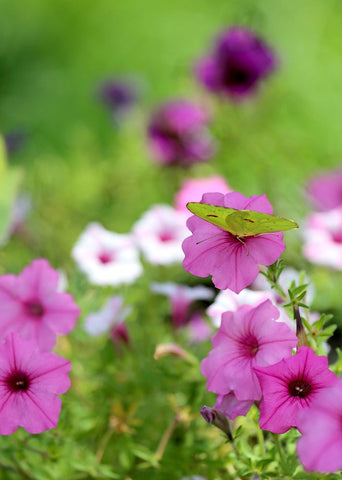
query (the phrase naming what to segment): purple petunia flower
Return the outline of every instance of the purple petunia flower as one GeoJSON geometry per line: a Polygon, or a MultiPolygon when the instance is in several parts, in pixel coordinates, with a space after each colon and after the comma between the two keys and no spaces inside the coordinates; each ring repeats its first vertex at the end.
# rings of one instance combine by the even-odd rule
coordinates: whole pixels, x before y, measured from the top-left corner
{"type": "Polygon", "coordinates": [[[119,121],[130,111],[139,98],[139,92],[138,83],[128,79],[120,78],[114,78],[106,81],[100,86],[98,95],[100,99],[112,114],[114,120],[119,121]]]}
{"type": "Polygon", "coordinates": [[[301,412],[300,417],[301,433],[304,435],[298,440],[297,449],[297,453],[305,469],[309,471],[317,471],[323,473],[332,473],[342,469],[342,459],[341,455],[342,447],[342,380],[340,379],[332,387],[326,388],[317,394],[317,396],[310,407],[301,412]]]}
{"type": "Polygon", "coordinates": [[[290,355],[297,342],[297,337],[284,323],[274,321],[279,315],[279,311],[267,300],[253,308],[247,305],[239,308],[236,312],[225,312],[222,316],[221,326],[212,339],[213,349],[206,358],[202,361],[201,372],[207,379],[207,389],[223,396],[232,392],[238,400],[260,400],[262,395],[261,388],[253,367],[271,365],[290,355]]]}
{"type": "Polygon", "coordinates": [[[196,74],[198,79],[208,90],[218,94],[222,94],[236,100],[241,99],[254,93],[260,81],[271,73],[276,68],[276,60],[275,55],[271,49],[253,32],[243,27],[234,27],[223,32],[219,37],[212,53],[208,56],[199,61],[196,67],[196,74]]]}
{"type": "Polygon", "coordinates": [[[285,358],[278,363],[270,366],[255,366],[254,370],[257,375],[261,385],[263,397],[260,407],[260,427],[265,430],[268,430],[274,433],[283,433],[293,427],[297,427],[301,432],[300,412],[308,408],[319,393],[324,389],[331,386],[335,383],[337,378],[333,372],[329,370],[327,357],[323,356],[317,356],[311,348],[303,346],[298,349],[297,354],[289,358],[285,358]]]}
{"type": "Polygon", "coordinates": [[[165,165],[179,165],[184,167],[188,167],[194,163],[206,161],[212,157],[215,151],[214,142],[206,127],[209,120],[206,111],[201,107],[186,100],[174,100],[163,104],[153,113],[147,131],[151,154],[155,160],[165,165]]]}
{"type": "Polygon", "coordinates": [[[24,340],[16,333],[10,333],[4,343],[0,343],[0,361],[1,365],[0,376],[0,435],[10,435],[21,426],[30,433],[37,434],[57,426],[59,414],[61,409],[61,401],[58,395],[66,392],[70,386],[70,380],[67,374],[71,370],[70,362],[52,353],[44,353],[40,352],[36,342],[31,340],[24,340]]]}
{"type": "MultiPolygon", "coordinates": [[[[259,272],[258,264],[271,265],[276,261],[285,249],[285,245],[282,240],[283,236],[281,232],[244,237],[243,241],[230,233],[194,215],[187,220],[187,226],[193,234],[184,240],[182,247],[185,254],[183,268],[192,274],[201,277],[212,275],[212,279],[216,288],[223,290],[228,288],[237,293],[254,281],[259,272]]],[[[249,210],[272,214],[273,209],[265,194],[248,198],[236,191],[225,195],[218,193],[205,193],[202,198],[202,203],[233,208],[241,210],[249,210]]]]}
{"type": "Polygon", "coordinates": [[[20,333],[23,338],[35,340],[42,351],[48,351],[54,347],[56,340],[56,334],[64,335],[70,332],[74,327],[80,311],[70,294],[59,292],[58,287],[60,276],[58,272],[52,268],[45,259],[36,259],[17,276],[10,274],[0,276],[0,338],[2,339],[13,331],[20,333]]]}

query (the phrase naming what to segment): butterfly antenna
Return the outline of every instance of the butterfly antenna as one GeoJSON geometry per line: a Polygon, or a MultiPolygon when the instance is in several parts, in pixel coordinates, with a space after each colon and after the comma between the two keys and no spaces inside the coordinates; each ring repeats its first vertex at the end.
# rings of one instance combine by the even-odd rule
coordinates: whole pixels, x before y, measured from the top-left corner
{"type": "Polygon", "coordinates": [[[207,238],[199,241],[195,243],[197,244],[196,245],[200,244],[204,242],[222,234],[220,231],[219,233],[218,233],[207,238]]]}

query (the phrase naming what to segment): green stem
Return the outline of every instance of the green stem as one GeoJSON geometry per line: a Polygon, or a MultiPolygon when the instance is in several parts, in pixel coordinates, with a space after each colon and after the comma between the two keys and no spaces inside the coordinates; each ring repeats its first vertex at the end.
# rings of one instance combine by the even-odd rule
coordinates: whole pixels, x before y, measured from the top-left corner
{"type": "Polygon", "coordinates": [[[285,459],[284,456],[279,439],[279,435],[275,434],[273,434],[274,440],[275,438],[275,443],[278,454],[281,461],[282,462],[284,462],[285,459]]]}
{"type": "Polygon", "coordinates": [[[262,456],[265,456],[265,448],[263,432],[258,426],[257,431],[257,436],[261,451],[262,456]]]}

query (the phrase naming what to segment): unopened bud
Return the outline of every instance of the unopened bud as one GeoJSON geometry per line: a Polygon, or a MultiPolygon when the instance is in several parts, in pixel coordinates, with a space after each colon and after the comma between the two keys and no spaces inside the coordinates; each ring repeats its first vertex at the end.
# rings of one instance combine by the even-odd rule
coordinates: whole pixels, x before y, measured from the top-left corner
{"type": "Polygon", "coordinates": [[[181,347],[177,344],[173,343],[163,343],[157,345],[154,355],[154,359],[157,360],[161,358],[162,357],[172,355],[172,356],[176,356],[182,358],[186,360],[189,360],[189,354],[181,347]]]}
{"type": "Polygon", "coordinates": [[[230,425],[229,419],[225,416],[223,412],[217,409],[208,407],[209,406],[203,406],[200,411],[201,414],[204,419],[208,423],[212,424],[218,428],[226,434],[230,441],[233,441],[233,437],[232,432],[230,425]]]}

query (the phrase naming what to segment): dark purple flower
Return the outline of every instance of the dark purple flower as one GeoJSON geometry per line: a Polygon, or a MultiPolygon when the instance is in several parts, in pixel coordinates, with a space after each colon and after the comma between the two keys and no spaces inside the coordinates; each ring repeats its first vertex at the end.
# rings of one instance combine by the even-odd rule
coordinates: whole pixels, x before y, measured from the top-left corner
{"type": "Polygon", "coordinates": [[[18,151],[23,146],[24,146],[27,141],[27,137],[25,132],[18,130],[16,131],[12,131],[4,135],[5,146],[7,151],[8,155],[10,155],[18,151]]]}
{"type": "Polygon", "coordinates": [[[138,100],[139,94],[138,86],[133,81],[126,79],[116,79],[115,78],[106,81],[99,87],[99,96],[104,104],[114,116],[115,119],[119,118],[126,114],[138,100]]]}
{"type": "Polygon", "coordinates": [[[259,82],[273,71],[276,65],[276,59],[273,52],[258,36],[248,29],[241,27],[234,27],[223,32],[219,37],[212,53],[198,62],[196,66],[196,75],[200,82],[210,91],[230,97],[236,100],[240,99],[254,93],[259,82]]]}
{"type": "Polygon", "coordinates": [[[215,152],[214,142],[206,127],[209,120],[207,113],[203,108],[186,100],[175,100],[162,104],[152,115],[148,128],[148,137],[152,156],[158,161],[163,164],[170,165],[180,165],[184,167],[190,166],[191,164],[208,160],[215,152]]]}

